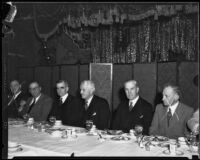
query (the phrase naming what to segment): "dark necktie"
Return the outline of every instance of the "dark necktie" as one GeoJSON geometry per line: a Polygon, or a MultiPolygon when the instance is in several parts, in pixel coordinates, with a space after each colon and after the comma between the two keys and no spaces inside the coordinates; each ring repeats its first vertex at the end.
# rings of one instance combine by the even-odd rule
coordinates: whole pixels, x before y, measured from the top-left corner
{"type": "Polygon", "coordinates": [[[59,100],[59,106],[63,104],[62,100],[62,96],[59,100]]]}
{"type": "Polygon", "coordinates": [[[169,122],[172,116],[171,109],[170,107],[167,113],[167,122],[169,128],[169,122]]]}
{"type": "Polygon", "coordinates": [[[131,111],[133,107],[133,102],[130,102],[129,107],[129,111],[131,111]]]}
{"type": "Polygon", "coordinates": [[[29,109],[27,113],[29,114],[31,110],[35,103],[35,97],[33,102],[29,107],[29,109]]]}
{"type": "Polygon", "coordinates": [[[87,110],[89,106],[88,105],[88,101],[85,101],[85,110],[87,110]]]}

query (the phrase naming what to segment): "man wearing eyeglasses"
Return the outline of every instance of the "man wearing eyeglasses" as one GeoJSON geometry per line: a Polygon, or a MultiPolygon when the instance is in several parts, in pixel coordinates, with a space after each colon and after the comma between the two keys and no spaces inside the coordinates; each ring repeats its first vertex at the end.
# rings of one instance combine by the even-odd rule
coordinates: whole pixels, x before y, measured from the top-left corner
{"type": "Polygon", "coordinates": [[[28,114],[28,116],[33,117],[35,121],[46,121],[49,113],[51,109],[52,105],[52,99],[48,96],[42,93],[42,88],[39,83],[40,82],[35,81],[33,82],[31,82],[29,86],[29,90],[32,96],[27,100],[26,107],[22,110],[21,114],[28,114]]]}
{"type": "Polygon", "coordinates": [[[79,102],[75,97],[68,93],[69,89],[69,86],[67,81],[65,80],[60,80],[56,82],[56,88],[58,96],[58,98],[53,102],[53,106],[50,112],[49,116],[49,120],[53,117],[57,118],[55,119],[57,120],[61,120],[63,124],[72,126],[76,126],[80,127],[82,123],[80,122],[82,122],[81,115],[82,117],[79,107],[79,102]]]}

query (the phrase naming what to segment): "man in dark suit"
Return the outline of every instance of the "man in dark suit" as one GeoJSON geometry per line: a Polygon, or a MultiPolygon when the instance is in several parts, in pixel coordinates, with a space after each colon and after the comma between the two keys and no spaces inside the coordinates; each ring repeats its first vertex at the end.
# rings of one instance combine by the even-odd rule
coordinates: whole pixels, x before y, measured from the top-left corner
{"type": "Polygon", "coordinates": [[[80,86],[80,93],[82,97],[83,100],[84,98],[84,103],[82,103],[83,115],[83,125],[85,125],[86,120],[92,120],[94,125],[99,129],[107,129],[109,128],[110,118],[110,114],[109,105],[107,101],[105,99],[98,96],[94,95],[95,89],[95,83],[89,80],[86,80],[82,82],[80,86]]]}
{"type": "Polygon", "coordinates": [[[80,106],[78,100],[73,96],[68,93],[69,88],[68,83],[66,80],[59,80],[56,84],[57,93],[59,97],[59,99],[56,99],[53,104],[53,106],[49,115],[49,119],[52,115],[53,116],[58,120],[62,120],[62,123],[66,125],[75,126],[82,126],[82,118],[80,106]]]}
{"type": "Polygon", "coordinates": [[[179,101],[180,95],[180,91],[178,87],[174,85],[168,84],[164,86],[163,93],[163,104],[159,104],[156,106],[156,110],[151,125],[149,134],[154,135],[159,135],[164,136],[175,139],[179,137],[184,137],[187,133],[188,135],[187,125],[186,127],[187,122],[192,115],[193,113],[193,108],[190,107],[184,104],[179,101]]]}
{"type": "Polygon", "coordinates": [[[28,97],[28,95],[26,95],[23,91],[22,93],[21,86],[21,85],[18,80],[14,80],[10,82],[10,89],[12,94],[9,99],[8,101],[8,105],[6,109],[7,109],[9,119],[10,118],[21,118],[19,113],[22,109],[26,103],[26,101],[28,97]]]}
{"type": "Polygon", "coordinates": [[[40,85],[37,81],[33,81],[35,82],[30,83],[29,88],[30,94],[31,92],[32,97],[31,97],[27,100],[26,105],[22,111],[21,112],[22,115],[27,114],[29,115],[27,116],[33,117],[35,121],[46,121],[49,113],[51,109],[52,105],[52,99],[48,96],[42,93],[41,92],[42,89],[40,85]]]}
{"type": "Polygon", "coordinates": [[[128,80],[130,81],[125,82],[124,87],[126,95],[128,99],[128,100],[125,101],[120,103],[117,109],[115,117],[113,123],[113,129],[122,130],[125,132],[129,132],[130,129],[134,129],[136,125],[140,125],[143,126],[143,134],[147,135],[149,130],[149,127],[151,123],[153,115],[152,105],[145,100],[139,96],[139,87],[137,81],[133,80],[128,80]]]}

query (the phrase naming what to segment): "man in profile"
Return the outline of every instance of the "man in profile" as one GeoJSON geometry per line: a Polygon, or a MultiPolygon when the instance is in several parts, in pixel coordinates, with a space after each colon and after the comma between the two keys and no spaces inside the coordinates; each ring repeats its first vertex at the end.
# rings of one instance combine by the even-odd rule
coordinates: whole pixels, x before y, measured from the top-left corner
{"type": "Polygon", "coordinates": [[[155,113],[153,119],[150,129],[150,135],[158,135],[165,136],[169,138],[173,138],[175,139],[179,137],[184,137],[187,133],[188,135],[187,125],[186,127],[187,122],[192,115],[193,113],[193,108],[190,107],[180,102],[180,91],[178,87],[174,85],[168,84],[164,86],[163,93],[163,104],[158,104],[156,107],[155,113]]]}
{"type": "Polygon", "coordinates": [[[49,115],[49,119],[52,115],[53,116],[58,120],[61,120],[63,124],[72,126],[76,126],[81,127],[82,123],[82,116],[81,112],[79,108],[80,106],[78,101],[75,97],[68,93],[69,89],[69,86],[67,81],[65,80],[60,80],[56,82],[56,88],[59,98],[54,100],[53,105],[53,106],[49,115]]]}
{"type": "Polygon", "coordinates": [[[89,80],[84,80],[86,81],[81,82],[80,87],[80,92],[81,96],[84,101],[84,103],[82,103],[83,115],[83,122],[85,125],[86,120],[92,120],[94,125],[99,129],[107,129],[109,128],[110,120],[110,112],[109,105],[106,99],[100,97],[96,95],[94,95],[95,89],[95,85],[93,81],[89,80]]]}
{"type": "Polygon", "coordinates": [[[46,121],[49,113],[51,109],[52,105],[52,99],[48,96],[42,93],[42,88],[39,83],[40,82],[34,81],[32,82],[31,82],[29,86],[29,90],[32,96],[27,101],[26,105],[22,111],[21,112],[22,115],[27,114],[31,117],[33,117],[35,121],[46,121]]]}
{"type": "Polygon", "coordinates": [[[10,82],[10,86],[11,94],[12,94],[9,98],[7,108],[6,108],[8,113],[8,117],[11,118],[20,118],[20,116],[19,112],[22,110],[26,103],[26,101],[28,97],[21,89],[21,85],[18,80],[13,80],[10,82]]]}
{"type": "Polygon", "coordinates": [[[124,88],[127,98],[127,100],[120,103],[117,109],[113,124],[113,129],[122,130],[125,132],[129,132],[130,129],[134,129],[136,125],[141,125],[143,128],[143,134],[148,135],[149,128],[152,120],[153,114],[152,105],[141,97],[140,95],[139,97],[139,89],[138,82],[134,80],[130,80],[124,83],[124,88]]]}

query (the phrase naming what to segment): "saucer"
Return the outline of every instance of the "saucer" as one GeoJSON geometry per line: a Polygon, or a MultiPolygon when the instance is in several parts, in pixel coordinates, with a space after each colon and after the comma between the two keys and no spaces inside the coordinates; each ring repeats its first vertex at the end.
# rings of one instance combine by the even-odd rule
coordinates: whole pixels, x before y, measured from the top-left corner
{"type": "MultiPolygon", "coordinates": [[[[184,153],[182,151],[178,150],[176,150],[175,155],[183,155],[184,153]]],[[[163,153],[169,155],[171,154],[169,150],[167,149],[168,150],[164,150],[163,153]]],[[[172,155],[173,155],[173,154],[172,153],[172,155]]]]}

